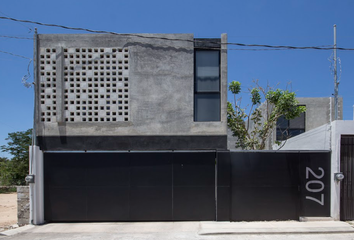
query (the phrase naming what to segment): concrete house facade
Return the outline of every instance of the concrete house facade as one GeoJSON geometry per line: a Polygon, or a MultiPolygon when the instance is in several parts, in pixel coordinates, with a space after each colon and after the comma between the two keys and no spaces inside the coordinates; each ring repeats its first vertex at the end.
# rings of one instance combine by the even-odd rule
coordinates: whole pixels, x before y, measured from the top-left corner
{"type": "Polygon", "coordinates": [[[38,51],[38,78],[36,100],[36,133],[38,144],[42,150],[147,150],[170,149],[226,149],[227,56],[225,44],[227,38],[225,34],[219,39],[196,39],[190,34],[91,35],[87,34],[59,35],[38,35],[37,45],[38,51]]]}
{"type": "Polygon", "coordinates": [[[37,224],[52,221],[173,220],[214,219],[215,191],[214,183],[207,179],[214,179],[215,151],[227,149],[226,118],[227,84],[227,35],[223,34],[218,39],[195,39],[192,34],[35,34],[35,75],[36,83],[35,106],[35,143],[30,152],[30,174],[36,177],[30,185],[31,195],[31,222],[37,224]],[[206,180],[199,182],[192,194],[189,186],[198,175],[206,180]],[[182,199],[191,197],[189,211],[182,199]],[[202,208],[196,213],[192,212],[198,206],[209,206],[207,212],[202,208]],[[190,174],[191,181],[183,184],[190,174]],[[192,151],[201,151],[198,155],[192,151]],[[208,163],[208,169],[202,166],[208,163]]]}
{"type": "Polygon", "coordinates": [[[302,216],[330,216],[330,151],[293,151],[279,153],[275,151],[251,152],[231,152],[227,147],[227,36],[223,33],[219,39],[197,39],[191,34],[58,34],[36,35],[35,40],[35,145],[30,148],[30,191],[31,209],[30,220],[34,225],[49,222],[148,221],[247,221],[298,219],[302,216]],[[316,172],[318,168],[324,169],[321,175],[321,189],[315,189],[325,200],[317,202],[312,190],[317,187],[305,175],[309,168],[316,172]]]}

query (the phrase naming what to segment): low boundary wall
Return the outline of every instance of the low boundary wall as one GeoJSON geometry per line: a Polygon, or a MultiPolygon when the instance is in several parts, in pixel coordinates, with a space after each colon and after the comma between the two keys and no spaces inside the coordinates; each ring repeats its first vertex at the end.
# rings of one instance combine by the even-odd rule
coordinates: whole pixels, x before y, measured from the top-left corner
{"type": "Polygon", "coordinates": [[[29,186],[17,186],[17,211],[18,225],[21,226],[29,224],[30,222],[29,217],[30,219],[30,210],[29,191],[29,186]]]}

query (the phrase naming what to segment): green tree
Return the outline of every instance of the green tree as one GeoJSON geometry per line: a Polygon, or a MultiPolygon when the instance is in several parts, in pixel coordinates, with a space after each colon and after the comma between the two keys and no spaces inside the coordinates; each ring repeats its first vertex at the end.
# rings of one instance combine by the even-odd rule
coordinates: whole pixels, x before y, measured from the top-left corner
{"type": "Polygon", "coordinates": [[[233,136],[237,137],[236,143],[236,147],[246,150],[262,150],[266,148],[266,143],[276,126],[277,121],[280,116],[284,115],[286,119],[293,119],[301,115],[301,113],[306,111],[305,106],[298,106],[295,93],[288,90],[284,90],[278,89],[274,90],[270,87],[264,88],[259,85],[257,81],[255,83],[256,86],[249,90],[251,98],[251,104],[250,108],[246,113],[246,109],[241,107],[241,98],[237,99],[237,95],[241,92],[241,83],[237,81],[232,81],[229,86],[229,89],[234,96],[234,103],[228,102],[227,111],[227,116],[228,126],[233,133],[233,136]],[[265,101],[261,106],[262,94],[265,101]]]}
{"type": "Polygon", "coordinates": [[[13,165],[11,161],[5,158],[2,158],[0,162],[0,185],[6,186],[13,185],[12,180],[13,180],[13,176],[12,165],[13,165]]]}
{"type": "Polygon", "coordinates": [[[26,185],[25,178],[28,173],[29,169],[29,146],[31,145],[32,137],[32,129],[28,129],[27,131],[21,131],[17,132],[9,133],[7,138],[4,140],[8,140],[7,145],[0,146],[1,151],[9,153],[12,157],[11,160],[4,158],[0,161],[0,181],[2,185],[26,185]]]}

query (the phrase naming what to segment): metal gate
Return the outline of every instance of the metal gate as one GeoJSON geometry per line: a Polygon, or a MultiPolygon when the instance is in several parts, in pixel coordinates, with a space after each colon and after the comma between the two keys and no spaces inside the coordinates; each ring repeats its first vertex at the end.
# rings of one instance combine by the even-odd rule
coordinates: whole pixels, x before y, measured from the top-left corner
{"type": "Polygon", "coordinates": [[[44,153],[45,220],[49,222],[98,221],[136,221],[215,220],[215,152],[133,152],[129,153],[44,153]]]}
{"type": "Polygon", "coordinates": [[[298,220],[300,216],[309,216],[313,217],[330,216],[330,151],[294,151],[290,152],[282,151],[256,151],[245,152],[218,152],[218,159],[217,206],[218,210],[217,219],[225,221],[253,221],[276,220],[298,220]]]}
{"type": "MultiPolygon", "coordinates": [[[[126,221],[250,221],[299,219],[300,216],[330,216],[330,151],[297,151],[287,152],[283,151],[243,152],[187,151],[185,152],[112,152],[66,153],[62,152],[44,153],[44,202],[45,220],[49,222],[126,221]]],[[[348,189],[347,195],[353,191],[348,189]]]]}
{"type": "Polygon", "coordinates": [[[341,183],[340,216],[341,220],[345,221],[348,220],[354,220],[354,188],[353,184],[354,174],[354,136],[341,136],[341,140],[340,163],[341,169],[345,177],[341,183]]]}

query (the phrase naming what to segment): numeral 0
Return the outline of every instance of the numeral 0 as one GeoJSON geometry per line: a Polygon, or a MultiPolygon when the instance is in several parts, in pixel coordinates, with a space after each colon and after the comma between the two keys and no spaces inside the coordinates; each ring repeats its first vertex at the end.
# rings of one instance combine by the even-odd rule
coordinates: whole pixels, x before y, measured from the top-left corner
{"type": "Polygon", "coordinates": [[[306,186],[306,190],[310,192],[320,192],[324,189],[324,185],[322,181],[316,180],[312,180],[308,182],[307,182],[306,186]],[[310,183],[311,184],[320,184],[321,186],[321,187],[317,189],[309,188],[310,183]]]}

